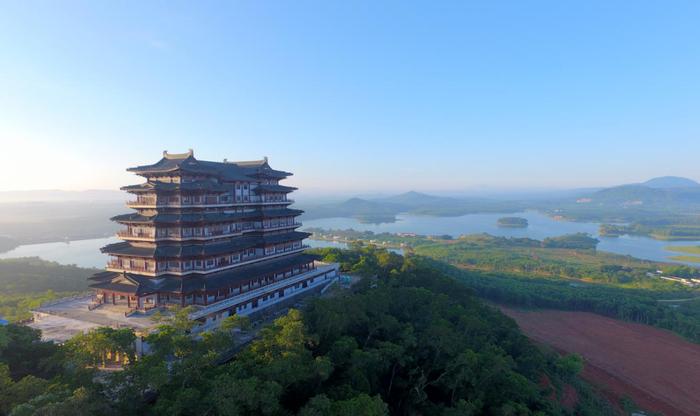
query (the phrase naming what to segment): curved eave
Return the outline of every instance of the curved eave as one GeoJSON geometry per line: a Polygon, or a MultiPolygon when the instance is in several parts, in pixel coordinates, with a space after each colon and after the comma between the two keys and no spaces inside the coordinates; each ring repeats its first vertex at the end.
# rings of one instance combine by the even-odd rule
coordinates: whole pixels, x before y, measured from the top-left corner
{"type": "Polygon", "coordinates": [[[257,193],[261,192],[266,193],[264,192],[281,193],[291,193],[299,188],[294,187],[279,185],[267,185],[263,184],[254,189],[257,193]]]}
{"type": "Polygon", "coordinates": [[[277,244],[295,241],[302,240],[310,236],[310,233],[295,231],[285,233],[281,234],[244,237],[235,238],[229,241],[213,244],[160,245],[156,247],[138,247],[126,242],[122,242],[108,245],[101,248],[101,252],[106,254],[118,256],[137,257],[161,259],[180,258],[191,258],[220,255],[271,244],[277,244]]]}
{"type": "Polygon", "coordinates": [[[295,209],[283,209],[281,210],[226,214],[203,214],[198,218],[191,214],[177,215],[179,214],[160,214],[150,217],[148,217],[135,213],[119,215],[111,218],[112,221],[124,224],[192,224],[212,222],[210,223],[218,223],[246,219],[269,218],[276,218],[293,216],[295,217],[301,215],[304,211],[295,209]],[[209,217],[204,216],[209,215],[209,217]]]}

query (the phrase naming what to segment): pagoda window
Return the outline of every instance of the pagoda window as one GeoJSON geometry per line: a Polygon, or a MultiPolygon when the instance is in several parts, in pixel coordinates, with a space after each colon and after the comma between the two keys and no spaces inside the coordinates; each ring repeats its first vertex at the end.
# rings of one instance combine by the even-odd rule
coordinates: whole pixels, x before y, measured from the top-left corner
{"type": "Polygon", "coordinates": [[[215,264],[215,260],[213,259],[209,259],[207,260],[206,261],[206,269],[213,268],[215,264]]]}
{"type": "Polygon", "coordinates": [[[197,236],[201,236],[202,234],[202,229],[201,227],[198,227],[194,228],[194,235],[197,236]]]}
{"type": "Polygon", "coordinates": [[[268,255],[272,254],[276,251],[275,250],[274,246],[267,246],[269,247],[265,247],[265,254],[268,255]]]}
{"type": "Polygon", "coordinates": [[[188,260],[189,261],[184,261],[182,262],[182,266],[183,270],[191,270],[192,268],[192,261],[188,260]]]}

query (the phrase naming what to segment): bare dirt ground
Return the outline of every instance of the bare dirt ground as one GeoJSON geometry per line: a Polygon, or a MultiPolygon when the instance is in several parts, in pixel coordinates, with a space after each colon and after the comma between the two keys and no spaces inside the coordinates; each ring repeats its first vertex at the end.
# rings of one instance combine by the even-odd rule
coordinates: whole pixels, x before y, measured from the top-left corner
{"type": "Polygon", "coordinates": [[[586,312],[552,311],[524,311],[501,307],[502,311],[514,319],[526,335],[536,341],[549,345],[558,350],[582,355],[587,363],[583,375],[588,381],[601,388],[607,396],[613,398],[628,397],[643,408],[669,416],[691,416],[700,415],[700,345],[691,343],[670,332],[644,325],[625,322],[586,312]]]}

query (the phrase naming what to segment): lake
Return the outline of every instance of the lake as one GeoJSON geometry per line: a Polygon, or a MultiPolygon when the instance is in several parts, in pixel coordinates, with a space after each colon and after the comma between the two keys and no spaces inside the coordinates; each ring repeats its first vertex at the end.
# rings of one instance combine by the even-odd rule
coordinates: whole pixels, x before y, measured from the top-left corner
{"type": "MultiPolygon", "coordinates": [[[[493,235],[509,237],[527,237],[540,240],[545,238],[580,232],[588,233],[600,239],[599,250],[658,261],[671,261],[669,257],[677,254],[664,249],[669,245],[700,245],[700,241],[683,241],[676,242],[660,241],[645,237],[627,236],[617,238],[601,237],[597,234],[599,224],[558,221],[537,212],[524,212],[516,214],[472,214],[456,217],[442,217],[420,216],[403,214],[397,216],[397,221],[393,223],[365,224],[351,218],[330,218],[304,221],[304,227],[314,227],[330,229],[350,229],[372,231],[376,233],[385,232],[409,232],[426,235],[437,235],[448,234],[455,237],[464,234],[488,233],[493,235]],[[528,228],[502,228],[497,226],[496,221],[503,216],[518,216],[528,219],[529,224],[528,228]]],[[[23,257],[39,257],[64,264],[75,264],[82,267],[104,268],[108,258],[98,250],[108,244],[121,241],[114,237],[75,241],[37,244],[19,246],[13,250],[0,254],[0,259],[23,257]]],[[[309,240],[305,242],[312,247],[334,247],[345,248],[344,244],[335,242],[309,240]]]]}
{"type": "Polygon", "coordinates": [[[492,235],[508,237],[525,237],[541,240],[545,238],[580,232],[591,234],[600,240],[599,250],[657,261],[672,261],[668,257],[680,254],[664,249],[670,245],[700,245],[700,241],[661,241],[639,236],[625,236],[616,238],[602,237],[598,234],[600,224],[596,223],[574,222],[555,220],[548,216],[534,211],[528,211],[515,214],[472,214],[456,217],[419,216],[406,214],[398,215],[396,222],[375,224],[362,223],[352,218],[329,218],[304,221],[304,226],[331,229],[354,229],[360,231],[387,232],[391,233],[406,232],[427,235],[441,235],[446,234],[456,237],[463,234],[487,233],[492,235]],[[505,216],[514,216],[526,218],[530,225],[526,228],[506,228],[497,226],[497,220],[505,216]]]}

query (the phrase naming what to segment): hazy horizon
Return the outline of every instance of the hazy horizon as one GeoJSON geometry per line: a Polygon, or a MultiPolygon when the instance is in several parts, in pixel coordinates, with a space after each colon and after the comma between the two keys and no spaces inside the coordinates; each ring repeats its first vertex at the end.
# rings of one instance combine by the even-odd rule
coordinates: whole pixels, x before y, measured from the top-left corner
{"type": "MultiPolygon", "coordinates": [[[[573,187],[527,187],[517,188],[478,186],[460,189],[434,189],[400,188],[380,190],[334,190],[300,189],[295,192],[296,200],[305,202],[336,201],[354,197],[367,199],[388,197],[411,192],[433,195],[459,198],[480,197],[497,199],[502,198],[508,199],[527,198],[545,198],[560,194],[582,195],[589,191],[624,185],[640,184],[651,178],[629,183],[618,183],[607,186],[573,187]]],[[[129,199],[129,194],[119,189],[91,189],[77,190],[55,189],[26,189],[24,190],[0,190],[0,203],[13,202],[55,202],[75,200],[91,200],[97,202],[119,202],[129,199]]]]}

